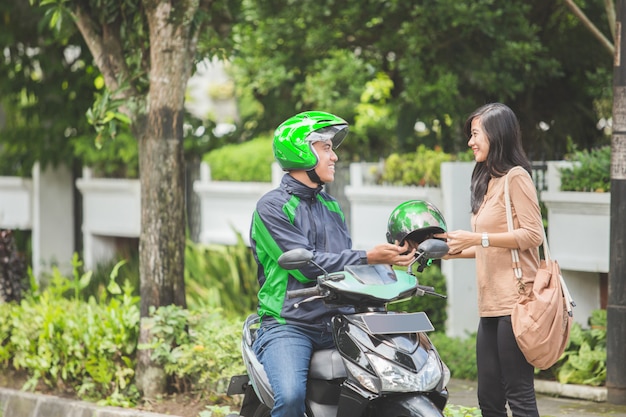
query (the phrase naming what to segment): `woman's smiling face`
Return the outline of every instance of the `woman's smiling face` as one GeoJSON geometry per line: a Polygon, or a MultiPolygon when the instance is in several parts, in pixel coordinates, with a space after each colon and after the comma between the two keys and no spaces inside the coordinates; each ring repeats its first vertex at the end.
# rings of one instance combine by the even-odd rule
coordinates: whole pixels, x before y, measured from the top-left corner
{"type": "Polygon", "coordinates": [[[482,127],[481,119],[477,117],[472,120],[471,125],[470,136],[468,142],[468,146],[473,150],[474,156],[476,162],[486,162],[489,151],[489,140],[487,136],[482,127]]]}

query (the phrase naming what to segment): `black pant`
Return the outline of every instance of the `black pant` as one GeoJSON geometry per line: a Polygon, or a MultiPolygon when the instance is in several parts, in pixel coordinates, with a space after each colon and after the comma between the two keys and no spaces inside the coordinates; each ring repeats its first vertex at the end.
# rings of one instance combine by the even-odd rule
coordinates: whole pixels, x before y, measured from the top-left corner
{"type": "Polygon", "coordinates": [[[503,316],[499,317],[481,317],[478,330],[476,348],[478,379],[478,400],[483,417],[507,417],[506,405],[507,401],[513,417],[539,417],[534,388],[534,367],[527,362],[518,346],[513,333],[510,316],[503,316]]]}

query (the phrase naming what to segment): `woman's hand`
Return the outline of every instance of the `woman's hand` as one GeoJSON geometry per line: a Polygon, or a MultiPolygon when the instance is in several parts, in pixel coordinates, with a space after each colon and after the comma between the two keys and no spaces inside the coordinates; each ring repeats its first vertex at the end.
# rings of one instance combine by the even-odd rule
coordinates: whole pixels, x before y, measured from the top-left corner
{"type": "Polygon", "coordinates": [[[440,238],[446,239],[449,249],[448,255],[452,256],[460,254],[464,250],[476,246],[476,233],[462,230],[457,230],[444,233],[440,234],[436,234],[435,237],[440,238]]]}

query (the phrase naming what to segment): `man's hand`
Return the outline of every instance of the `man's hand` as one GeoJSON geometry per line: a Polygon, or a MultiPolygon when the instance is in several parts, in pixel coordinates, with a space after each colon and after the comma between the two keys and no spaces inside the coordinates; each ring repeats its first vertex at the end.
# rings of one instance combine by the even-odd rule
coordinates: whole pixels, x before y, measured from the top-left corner
{"type": "Polygon", "coordinates": [[[389,264],[403,266],[407,266],[413,262],[415,258],[415,249],[412,249],[406,241],[403,245],[399,245],[397,241],[396,244],[391,244],[387,243],[378,245],[367,252],[367,256],[368,264],[389,264]]]}

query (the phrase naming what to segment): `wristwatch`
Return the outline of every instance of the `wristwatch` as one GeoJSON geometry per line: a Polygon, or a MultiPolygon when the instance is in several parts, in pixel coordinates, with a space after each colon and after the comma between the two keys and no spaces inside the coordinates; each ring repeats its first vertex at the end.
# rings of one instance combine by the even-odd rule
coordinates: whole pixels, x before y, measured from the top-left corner
{"type": "Polygon", "coordinates": [[[489,247],[489,240],[487,232],[483,232],[482,235],[481,243],[482,247],[486,248],[489,247]]]}

